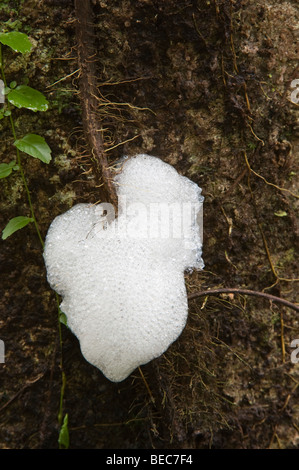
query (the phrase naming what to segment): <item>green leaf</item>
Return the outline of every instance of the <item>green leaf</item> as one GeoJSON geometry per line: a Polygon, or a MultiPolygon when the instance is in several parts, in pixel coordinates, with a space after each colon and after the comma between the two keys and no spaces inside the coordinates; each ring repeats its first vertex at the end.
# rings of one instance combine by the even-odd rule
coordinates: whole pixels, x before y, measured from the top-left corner
{"type": "Polygon", "coordinates": [[[60,430],[58,441],[59,445],[64,447],[66,449],[70,448],[69,447],[69,440],[68,421],[68,414],[65,414],[64,420],[60,430]]]}
{"type": "Polygon", "coordinates": [[[284,210],[280,210],[276,212],[273,214],[279,217],[284,217],[288,215],[287,212],[283,211],[284,210]]]}
{"type": "Polygon", "coordinates": [[[25,108],[29,109],[33,111],[46,111],[48,108],[48,102],[45,97],[42,93],[26,85],[19,85],[14,89],[9,91],[7,97],[9,102],[15,106],[19,108],[25,108]]]}
{"type": "Polygon", "coordinates": [[[14,144],[19,150],[35,158],[37,158],[43,162],[48,164],[51,159],[51,150],[44,138],[38,135],[34,134],[27,134],[21,139],[15,141],[14,144]]]}
{"type": "Polygon", "coordinates": [[[11,173],[17,162],[13,161],[9,163],[1,163],[0,166],[0,179],[8,177],[11,173]]]}
{"type": "Polygon", "coordinates": [[[33,222],[32,218],[22,216],[18,216],[10,220],[4,229],[2,233],[2,239],[4,240],[14,233],[15,232],[21,229],[27,225],[31,222],[33,222]]]}
{"type": "Polygon", "coordinates": [[[0,34],[0,42],[3,44],[8,46],[15,51],[23,54],[30,51],[32,47],[32,43],[30,41],[28,37],[25,33],[18,32],[16,31],[11,31],[13,32],[1,33],[0,34]]]}

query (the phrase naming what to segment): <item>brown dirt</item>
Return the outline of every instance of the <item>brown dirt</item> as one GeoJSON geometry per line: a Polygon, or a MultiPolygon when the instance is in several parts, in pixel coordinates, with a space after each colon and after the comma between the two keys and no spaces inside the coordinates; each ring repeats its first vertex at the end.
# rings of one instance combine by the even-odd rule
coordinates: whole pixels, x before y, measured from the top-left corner
{"type": "MultiPolygon", "coordinates": [[[[189,293],[215,287],[242,287],[270,293],[296,303],[298,246],[298,163],[298,108],[290,99],[292,79],[299,78],[296,30],[299,19],[298,4],[294,1],[217,1],[95,0],[93,4],[99,96],[98,128],[105,128],[104,143],[111,164],[123,155],[143,152],[159,156],[202,187],[204,196],[204,271],[185,274],[189,293]]],[[[59,340],[58,316],[55,296],[47,284],[41,248],[33,226],[28,226],[0,243],[0,336],[6,347],[5,364],[0,364],[0,448],[56,448],[59,430],[58,416],[63,370],[66,378],[62,413],[69,413],[70,448],[297,448],[299,443],[299,418],[298,395],[299,365],[291,362],[291,341],[299,336],[298,313],[260,298],[226,295],[190,301],[188,323],[182,335],[163,356],[143,367],[142,371],[153,396],[154,404],[138,370],[120,384],[111,383],[82,357],[77,339],[62,325],[62,345],[59,340]]],[[[53,159],[49,166],[24,155],[23,164],[43,237],[54,217],[78,202],[99,201],[98,178],[93,169],[83,132],[78,86],[74,8],[72,1],[30,0],[25,2],[9,1],[0,11],[2,21],[28,34],[36,46],[27,58],[4,50],[7,80],[22,83],[27,76],[30,85],[45,93],[52,105],[45,114],[16,109],[14,114],[18,136],[34,131],[44,136],[52,149],[53,159]]],[[[13,216],[30,214],[19,174],[1,180],[0,229],[13,216]]],[[[15,158],[9,123],[1,120],[1,161],[8,162],[15,158]]]]}

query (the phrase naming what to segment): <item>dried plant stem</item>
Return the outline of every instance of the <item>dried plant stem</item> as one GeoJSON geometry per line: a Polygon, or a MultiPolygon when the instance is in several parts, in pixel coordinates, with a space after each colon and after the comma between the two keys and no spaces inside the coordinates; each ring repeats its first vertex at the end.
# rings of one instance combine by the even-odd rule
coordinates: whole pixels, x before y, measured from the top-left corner
{"type": "Polygon", "coordinates": [[[96,116],[98,104],[97,75],[95,59],[96,55],[96,51],[94,45],[94,34],[92,8],[89,0],[75,0],[76,28],[77,44],[78,66],[80,71],[79,76],[80,97],[82,106],[82,115],[84,131],[86,136],[92,158],[96,165],[96,169],[104,184],[106,191],[105,197],[113,204],[116,211],[117,207],[117,198],[115,189],[113,183],[113,179],[110,174],[109,165],[104,150],[102,133],[97,131],[101,125],[96,116]]]}
{"type": "Polygon", "coordinates": [[[223,293],[234,293],[244,295],[248,295],[262,297],[270,301],[280,303],[287,307],[299,312],[299,306],[296,305],[286,300],[276,296],[262,292],[240,288],[220,288],[218,289],[214,289],[197,292],[188,295],[188,300],[192,300],[202,296],[213,295],[217,295],[223,293]]]}

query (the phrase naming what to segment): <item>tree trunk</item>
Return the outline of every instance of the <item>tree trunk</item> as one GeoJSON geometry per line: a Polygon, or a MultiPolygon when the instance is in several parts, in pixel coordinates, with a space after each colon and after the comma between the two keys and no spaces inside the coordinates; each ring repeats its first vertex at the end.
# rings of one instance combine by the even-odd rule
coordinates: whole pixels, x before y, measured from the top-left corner
{"type": "MultiPolygon", "coordinates": [[[[43,237],[54,218],[78,202],[117,202],[112,182],[116,163],[122,156],[143,153],[158,156],[199,185],[204,194],[204,270],[185,274],[189,303],[188,322],[182,334],[163,356],[142,367],[121,383],[111,383],[82,357],[78,341],[67,327],[58,325],[58,313],[55,295],[48,285],[40,245],[33,226],[27,226],[0,244],[0,339],[5,343],[5,363],[0,365],[0,448],[57,448],[61,424],[56,417],[67,415],[71,448],[184,448],[296,448],[299,442],[298,388],[299,370],[295,346],[299,337],[298,312],[286,304],[272,302],[271,295],[296,305],[298,245],[298,135],[297,107],[298,55],[295,35],[299,19],[299,6],[290,1],[265,0],[229,1],[128,0],[79,2],[48,0],[19,2],[19,8],[0,7],[3,25],[19,20],[19,30],[27,32],[35,46],[29,56],[21,56],[2,46],[7,82],[29,80],[29,85],[46,94],[51,106],[46,113],[35,113],[22,109],[13,109],[18,138],[29,132],[42,134],[52,149],[52,162],[48,165],[23,155],[24,170],[43,237]],[[230,288],[239,290],[198,297],[197,292],[230,288]],[[267,293],[270,297],[247,295],[245,290],[267,293]]],[[[7,178],[1,179],[0,221],[2,229],[12,217],[29,214],[26,196],[18,173],[14,172],[7,178]]],[[[1,119],[1,162],[8,163],[16,158],[8,119],[1,119]]]]}

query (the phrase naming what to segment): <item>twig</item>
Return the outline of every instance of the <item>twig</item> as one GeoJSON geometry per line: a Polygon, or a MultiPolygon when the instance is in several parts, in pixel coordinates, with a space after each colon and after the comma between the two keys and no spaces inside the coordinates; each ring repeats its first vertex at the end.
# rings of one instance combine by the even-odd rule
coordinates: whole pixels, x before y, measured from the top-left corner
{"type": "MultiPolygon", "coordinates": [[[[272,183],[267,180],[261,175],[254,171],[251,167],[247,157],[246,152],[244,152],[245,161],[249,171],[259,178],[263,180],[266,184],[275,188],[281,191],[284,191],[288,193],[292,196],[298,199],[299,199],[299,195],[296,194],[289,190],[285,188],[280,187],[272,183]]],[[[259,138],[258,140],[260,140],[259,138]]]]}
{"type": "Polygon", "coordinates": [[[38,375],[38,376],[33,379],[29,381],[7,402],[0,408],[0,412],[1,412],[6,408],[16,399],[28,388],[37,382],[42,378],[43,378],[46,372],[46,371],[43,372],[38,375]]]}
{"type": "Polygon", "coordinates": [[[215,295],[223,293],[233,293],[246,295],[257,296],[262,297],[270,301],[277,302],[298,312],[299,312],[299,306],[296,305],[284,299],[263,292],[250,290],[241,288],[221,288],[217,289],[214,289],[197,292],[188,295],[188,300],[192,300],[204,296],[211,295],[215,295]]]}
{"type": "Polygon", "coordinates": [[[148,392],[152,403],[155,404],[155,400],[153,396],[149,386],[140,367],[138,367],[138,369],[148,392]]]}
{"type": "Polygon", "coordinates": [[[92,10],[90,0],[75,0],[76,28],[78,60],[78,64],[80,71],[79,80],[80,78],[80,95],[82,107],[82,116],[84,129],[93,159],[94,159],[107,192],[107,197],[117,210],[117,200],[116,191],[113,184],[113,179],[110,174],[108,161],[104,150],[102,133],[97,131],[99,124],[96,115],[97,105],[98,107],[97,98],[98,92],[96,80],[96,70],[95,59],[96,53],[93,41],[94,33],[92,22],[92,10]]]}

